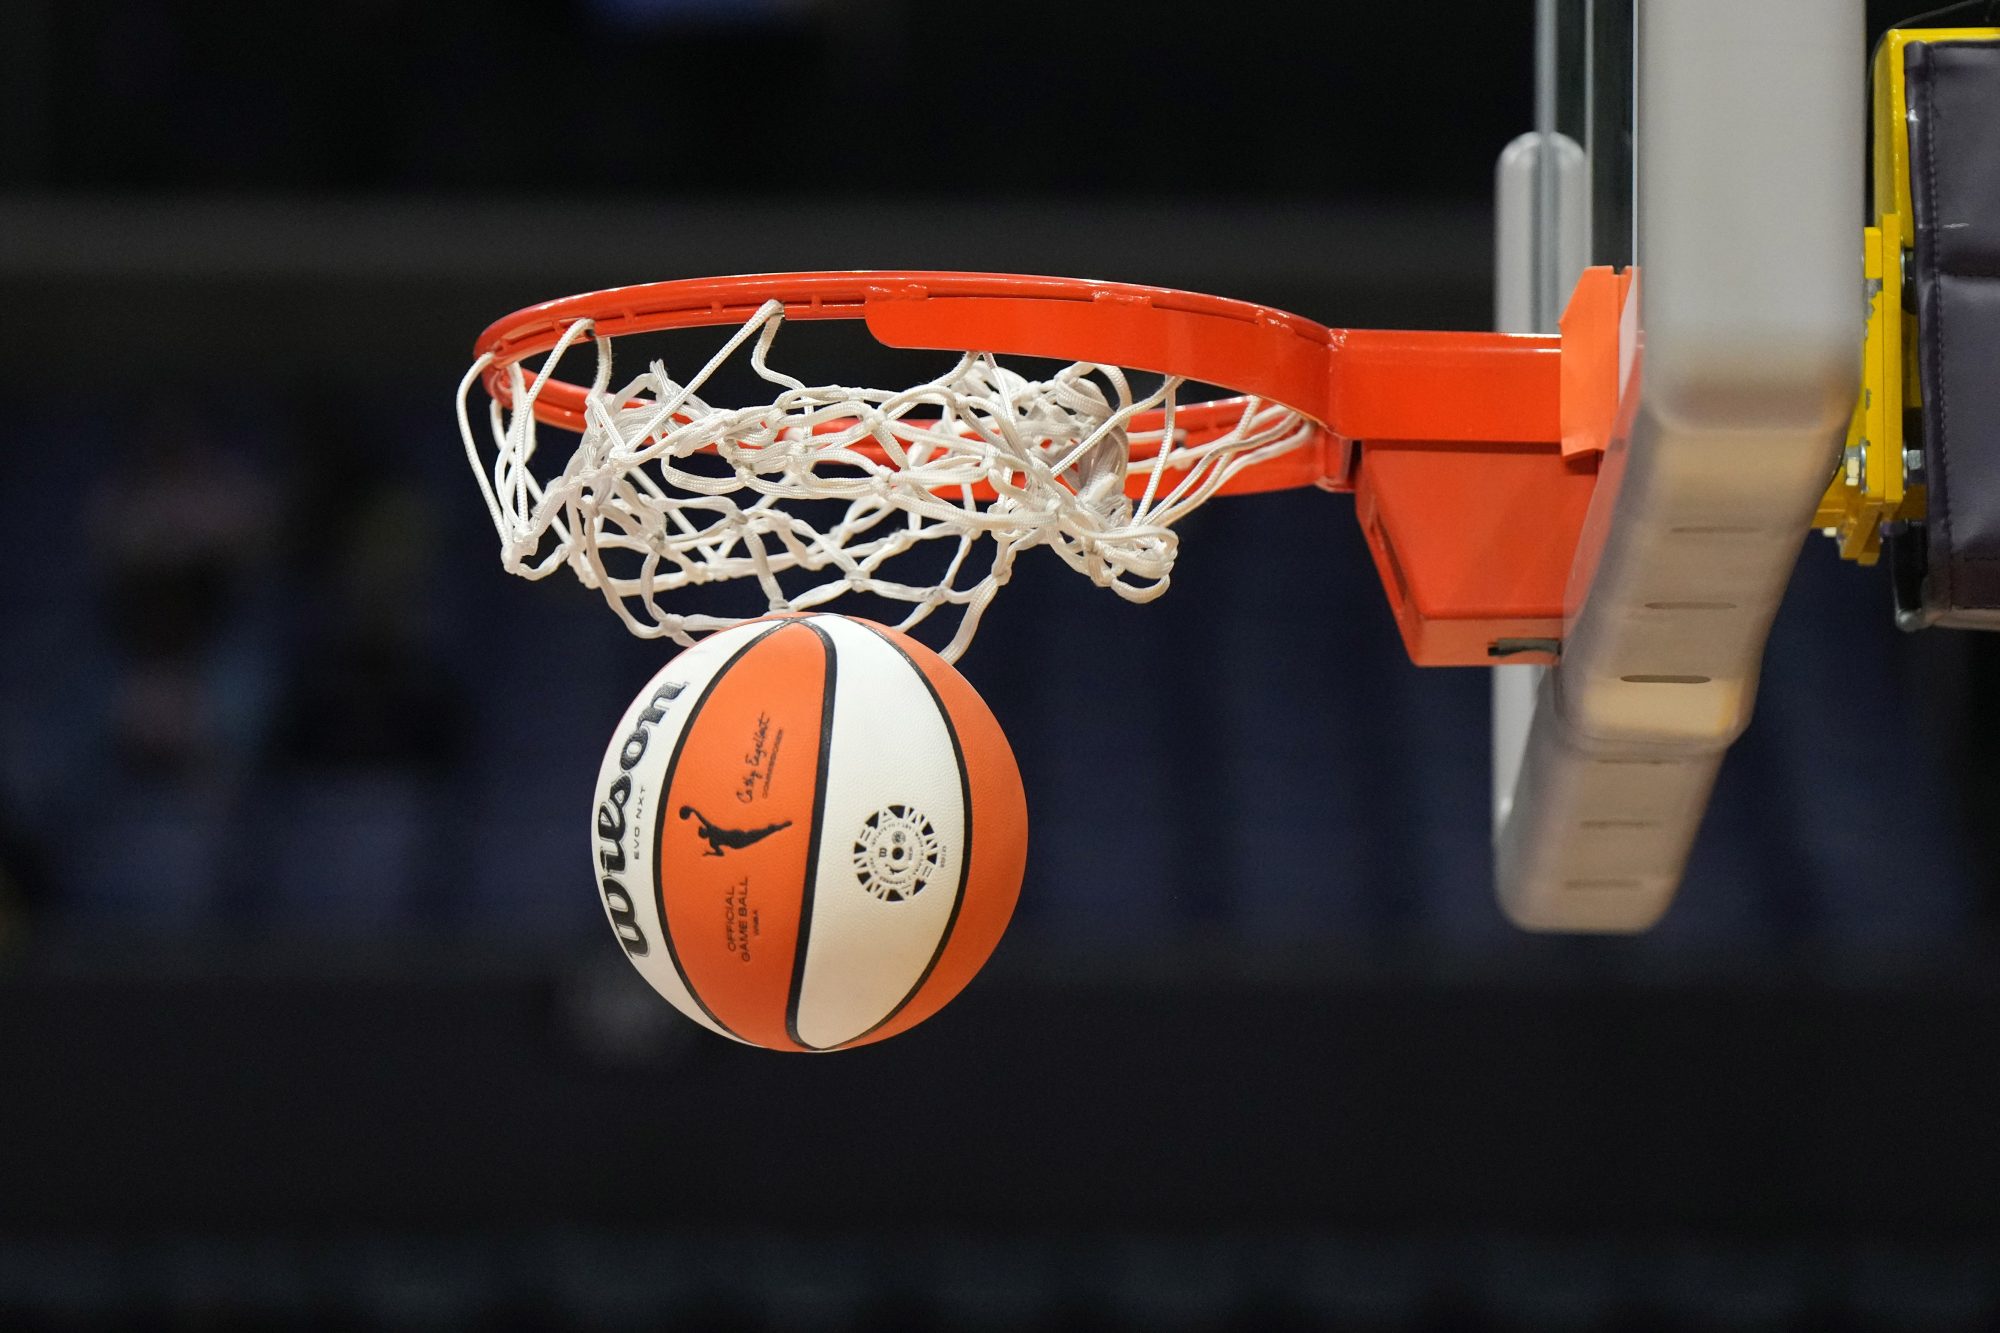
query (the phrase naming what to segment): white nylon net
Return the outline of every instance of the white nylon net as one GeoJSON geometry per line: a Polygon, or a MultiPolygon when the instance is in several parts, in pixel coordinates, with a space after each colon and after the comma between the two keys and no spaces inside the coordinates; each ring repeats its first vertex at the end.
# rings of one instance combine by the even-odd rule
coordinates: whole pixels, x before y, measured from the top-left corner
{"type": "Polygon", "coordinates": [[[489,438],[483,448],[467,405],[492,357],[477,361],[459,386],[458,417],[465,448],[499,535],[506,570],[536,580],[566,564],[585,585],[599,589],[632,633],[681,642],[776,611],[816,609],[846,594],[869,594],[910,605],[898,628],[908,629],[947,607],[959,611],[958,625],[942,656],[956,661],[1022,550],[1047,545],[1073,568],[1130,601],[1146,602],[1166,590],[1178,545],[1171,526],[1241,470],[1297,448],[1315,436],[1314,424],[1288,407],[1252,398],[1230,400],[1222,429],[1182,430],[1177,377],[1141,396],[1118,367],[1078,363],[1032,382],[983,353],[969,352],[938,378],[901,391],[808,385],[768,364],[784,307],[771,300],[685,383],[658,362],[614,389],[610,337],[595,337],[597,366],[580,441],[556,473],[545,468],[534,404],[563,353],[593,333],[588,320],[571,325],[537,371],[507,368],[510,404],[489,403],[489,438]],[[733,578],[756,580],[763,604],[739,616],[680,614],[661,605],[663,594],[733,578]],[[753,372],[778,390],[772,402],[744,408],[715,407],[699,395],[716,370],[747,344],[753,372]],[[1140,495],[1127,496],[1127,471],[1145,477],[1140,495]]]}

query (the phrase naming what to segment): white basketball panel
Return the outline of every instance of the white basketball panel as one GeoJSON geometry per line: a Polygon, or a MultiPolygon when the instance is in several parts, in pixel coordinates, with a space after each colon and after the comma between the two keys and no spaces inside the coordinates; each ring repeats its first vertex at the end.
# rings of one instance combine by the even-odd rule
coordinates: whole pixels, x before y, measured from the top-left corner
{"type": "Polygon", "coordinates": [[[836,668],[832,731],[822,776],[825,787],[805,965],[796,1000],[796,1035],[807,1044],[822,1048],[853,1039],[880,1023],[911,993],[933,962],[961,890],[967,827],[963,777],[949,724],[919,670],[887,640],[865,627],[840,617],[816,616],[809,622],[834,639],[836,668]]]}

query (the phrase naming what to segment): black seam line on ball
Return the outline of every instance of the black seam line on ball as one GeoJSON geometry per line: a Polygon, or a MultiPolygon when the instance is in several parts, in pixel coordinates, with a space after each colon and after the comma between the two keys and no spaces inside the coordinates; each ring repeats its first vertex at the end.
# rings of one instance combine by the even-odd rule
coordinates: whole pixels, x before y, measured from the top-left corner
{"type": "Polygon", "coordinates": [[[678,735],[661,782],[660,801],[654,822],[652,855],[655,893],[667,955],[684,987],[702,1013],[721,1030],[737,1040],[752,1044],[722,1021],[704,1000],[689,978],[674,942],[665,896],[659,826],[660,820],[670,807],[673,782],[685,747],[700,718],[700,711],[724,677],[750,651],[792,622],[786,621],[763,631],[733,653],[712,675],[688,710],[688,719],[678,735]]]}
{"type": "Polygon", "coordinates": [[[807,960],[818,864],[820,855],[834,719],[837,672],[837,651],[831,636],[808,618],[791,623],[802,624],[820,639],[825,655],[824,691],[816,778],[791,981],[786,1004],[786,1031],[793,1041],[810,1050],[826,1049],[807,1042],[798,1033],[798,1015],[803,976],[807,960]]]}

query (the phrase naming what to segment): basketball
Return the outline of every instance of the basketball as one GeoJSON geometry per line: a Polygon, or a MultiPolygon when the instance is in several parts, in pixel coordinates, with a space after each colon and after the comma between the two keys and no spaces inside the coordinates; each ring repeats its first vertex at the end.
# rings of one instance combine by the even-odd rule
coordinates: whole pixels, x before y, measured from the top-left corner
{"type": "Polygon", "coordinates": [[[755,621],[713,635],[674,658],[638,693],[604,754],[592,823],[593,857],[607,918],[628,956],[652,987],[688,1017],[722,1035],[773,1050],[818,1051],[868,1043],[903,1031],[933,1014],[961,990],[991,955],[1013,913],[1025,865],[1027,822],[1022,784],[1010,747],[988,706],[952,666],[908,636],[862,620],[817,613],[755,621]]]}

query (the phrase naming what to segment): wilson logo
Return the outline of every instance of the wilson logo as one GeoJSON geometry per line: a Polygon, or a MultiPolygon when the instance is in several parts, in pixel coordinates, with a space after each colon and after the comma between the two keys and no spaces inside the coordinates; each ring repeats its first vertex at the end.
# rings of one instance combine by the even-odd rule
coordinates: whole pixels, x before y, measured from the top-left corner
{"type": "Polygon", "coordinates": [[[663,719],[669,706],[686,688],[684,683],[669,682],[656,691],[618,751],[619,774],[604,791],[595,814],[595,832],[600,843],[601,895],[620,941],[632,957],[646,956],[650,944],[637,921],[633,899],[620,878],[626,872],[627,860],[624,839],[628,828],[627,809],[633,793],[632,771],[644,757],[651,738],[651,729],[663,719]]]}

